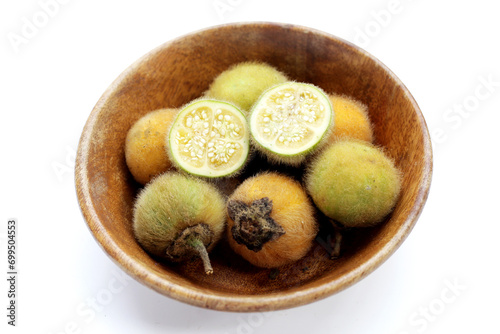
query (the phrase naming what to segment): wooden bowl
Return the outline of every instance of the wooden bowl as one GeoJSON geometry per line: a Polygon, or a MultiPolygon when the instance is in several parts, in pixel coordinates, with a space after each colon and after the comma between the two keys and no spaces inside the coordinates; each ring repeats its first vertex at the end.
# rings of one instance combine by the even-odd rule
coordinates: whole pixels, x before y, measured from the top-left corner
{"type": "Polygon", "coordinates": [[[271,23],[244,23],[223,25],[196,32],[166,43],[148,53],[123,72],[104,93],[92,111],[81,136],[76,160],[76,186],[79,203],[84,217],[95,238],[109,256],[126,272],[140,282],[166,296],[197,306],[226,311],[261,311],[283,309],[305,304],[327,297],[357,282],[382,264],[402,243],[416,223],[428,195],[432,171],[432,156],[430,139],[423,116],[416,102],[403,84],[386,66],[362,49],[326,33],[305,27],[271,23]],[[328,256],[333,232],[324,224],[312,249],[303,259],[293,264],[274,270],[254,267],[232,252],[223,239],[211,254],[214,275],[205,275],[199,260],[174,265],[155,260],[142,249],[134,238],[132,230],[132,208],[139,186],[134,181],[126,166],[124,155],[124,142],[128,130],[134,122],[149,111],[166,107],[179,107],[200,96],[208,87],[214,77],[231,65],[245,60],[260,60],[271,64],[297,81],[313,83],[329,93],[347,94],[367,104],[374,127],[375,143],[384,147],[403,173],[402,194],[392,214],[378,227],[346,231],[342,256],[334,261],[328,256]]]}

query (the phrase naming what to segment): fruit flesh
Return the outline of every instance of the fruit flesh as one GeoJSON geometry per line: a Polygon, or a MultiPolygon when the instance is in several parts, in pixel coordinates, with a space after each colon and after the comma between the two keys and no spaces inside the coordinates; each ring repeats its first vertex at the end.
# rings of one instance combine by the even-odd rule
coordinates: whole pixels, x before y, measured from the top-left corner
{"type": "Polygon", "coordinates": [[[275,86],[263,93],[252,109],[250,117],[250,130],[257,148],[267,156],[271,162],[285,163],[293,165],[298,165],[304,161],[307,154],[320,147],[327,135],[333,121],[333,109],[329,100],[322,90],[310,84],[294,82],[289,82],[275,86]]]}
{"type": "Polygon", "coordinates": [[[147,183],[155,176],[170,169],[172,165],[166,153],[166,143],[164,139],[171,124],[178,110],[169,108],[152,111],[142,117],[134,123],[128,132],[125,143],[125,155],[127,166],[136,181],[144,185],[147,183]]]}
{"type": "Polygon", "coordinates": [[[218,99],[225,100],[234,104],[241,108],[244,112],[248,111],[258,98],[263,91],[274,85],[288,81],[286,75],[266,63],[252,62],[243,62],[234,65],[217,76],[212,83],[206,95],[218,99]]]}
{"type": "Polygon", "coordinates": [[[367,106],[360,102],[349,97],[331,94],[330,93],[329,98],[335,112],[334,119],[334,124],[328,140],[329,144],[330,143],[343,139],[357,139],[369,142],[373,142],[373,132],[371,123],[368,114],[368,110],[367,106]]]}
{"type": "Polygon", "coordinates": [[[231,248],[251,263],[259,267],[270,268],[276,267],[290,263],[303,257],[311,247],[318,230],[318,226],[315,217],[315,209],[300,183],[287,176],[273,172],[264,172],[247,179],[234,191],[228,200],[228,222],[226,231],[231,248]],[[264,234],[264,241],[259,244],[242,242],[234,237],[233,229],[237,224],[233,218],[239,216],[244,221],[250,217],[249,211],[257,215],[246,228],[247,232],[261,228],[252,226],[260,219],[272,220],[271,225],[275,224],[280,226],[272,229],[272,235],[268,238],[264,234]],[[246,207],[253,207],[256,209],[245,212],[237,207],[231,208],[231,203],[244,203],[246,207]]]}
{"type": "Polygon", "coordinates": [[[382,150],[366,142],[351,140],[344,140],[332,144],[323,151],[310,166],[306,176],[306,187],[315,204],[325,215],[347,227],[362,227],[374,225],[382,221],[392,210],[400,193],[401,185],[401,176],[391,159],[386,156],[382,150]]]}
{"type": "Polygon", "coordinates": [[[249,135],[245,118],[241,111],[231,104],[219,101],[202,99],[191,103],[179,113],[169,133],[167,140],[169,144],[169,152],[171,159],[177,167],[195,175],[207,177],[216,177],[233,175],[243,167],[247,159],[249,151],[249,135]]]}

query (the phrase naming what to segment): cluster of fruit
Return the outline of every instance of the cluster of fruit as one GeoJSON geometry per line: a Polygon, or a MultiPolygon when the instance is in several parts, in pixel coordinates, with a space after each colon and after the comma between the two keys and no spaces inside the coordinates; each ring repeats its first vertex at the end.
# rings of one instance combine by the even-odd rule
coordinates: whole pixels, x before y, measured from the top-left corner
{"type": "Polygon", "coordinates": [[[378,147],[373,144],[374,137],[366,106],[352,98],[327,93],[312,84],[292,81],[283,73],[266,63],[244,62],[233,66],[217,76],[204,95],[179,109],[163,109],[150,112],[137,121],[128,132],[125,145],[126,162],[135,180],[144,185],[136,200],[133,218],[133,228],[137,241],[150,254],[176,262],[199,256],[203,261],[206,273],[213,273],[208,254],[225,232],[231,248],[249,262],[259,267],[274,268],[296,261],[308,253],[318,232],[317,209],[334,223],[349,227],[371,226],[380,222],[392,211],[400,192],[401,176],[391,159],[378,147]],[[255,155],[265,156],[265,163],[225,195],[213,180],[235,178],[255,155]],[[304,172],[300,179],[266,168],[272,165],[298,166],[304,172]]]}

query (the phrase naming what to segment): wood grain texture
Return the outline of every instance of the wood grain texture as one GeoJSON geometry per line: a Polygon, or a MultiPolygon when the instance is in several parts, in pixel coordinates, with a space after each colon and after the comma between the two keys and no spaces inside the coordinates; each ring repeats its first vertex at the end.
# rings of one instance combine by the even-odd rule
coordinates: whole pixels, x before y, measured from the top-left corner
{"type": "MultiPolygon", "coordinates": [[[[429,192],[432,170],[432,150],[427,127],[417,104],[401,81],[378,60],[352,44],[322,32],[299,26],[260,22],[217,26],[184,36],[160,46],[141,58],[116,79],[97,103],[84,127],[78,150],[75,175],[78,200],[84,217],[92,234],[103,249],[123,270],[142,283],[164,295],[197,306],[226,311],[262,311],[288,308],[312,302],[329,296],[355,283],[380,266],[400,245],[408,235],[419,217],[429,192]],[[325,222],[311,251],[299,262],[275,270],[255,268],[231,251],[223,239],[211,254],[214,275],[204,275],[201,260],[173,265],[151,258],[135,241],[132,231],[132,208],[139,186],[130,174],[125,163],[124,146],[127,131],[135,121],[148,112],[159,108],[180,107],[203,94],[215,76],[233,64],[247,60],[260,60],[275,66],[295,80],[313,83],[328,92],[352,96],[367,105],[374,127],[375,143],[383,147],[403,173],[402,193],[393,213],[378,227],[348,231],[344,237],[343,256],[336,260],[330,260],[324,244],[334,233],[325,222]]],[[[249,176],[262,166],[263,161],[256,157],[245,171],[249,176]]],[[[285,170],[300,179],[302,169],[285,170]]]]}

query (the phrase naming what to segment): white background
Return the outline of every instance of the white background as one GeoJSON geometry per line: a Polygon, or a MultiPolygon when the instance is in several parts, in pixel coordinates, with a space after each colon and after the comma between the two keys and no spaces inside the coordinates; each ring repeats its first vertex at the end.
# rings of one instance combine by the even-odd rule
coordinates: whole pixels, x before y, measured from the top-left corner
{"type": "Polygon", "coordinates": [[[2,1],[0,7],[0,63],[1,227],[0,277],[7,276],[6,225],[9,218],[18,219],[18,294],[17,327],[7,326],[7,281],[2,277],[0,287],[1,333],[70,333],[364,333],[500,333],[500,271],[499,164],[500,84],[500,22],[494,1],[366,0],[355,1],[183,0],[100,1],[92,0],[42,0],[2,1]],[[276,312],[258,313],[228,313],[197,308],[160,295],[124,275],[100,248],[88,230],[77,203],[73,173],[74,162],[80,134],[91,110],[106,88],[123,70],[148,51],[167,41],[202,28],[236,21],[276,21],[313,27],[360,45],[383,62],[403,81],[420,105],[433,137],[434,169],[431,191],[425,208],[410,236],[390,259],[365,279],[340,293],[309,305],[276,312]],[[36,23],[35,30],[25,26],[36,23]]]}

